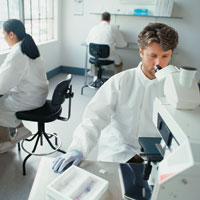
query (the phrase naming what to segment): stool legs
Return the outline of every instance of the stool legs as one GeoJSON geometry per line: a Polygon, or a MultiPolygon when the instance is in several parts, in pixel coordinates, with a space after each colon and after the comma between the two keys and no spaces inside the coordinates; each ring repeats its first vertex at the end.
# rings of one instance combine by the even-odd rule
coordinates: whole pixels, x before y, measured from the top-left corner
{"type": "MultiPolygon", "coordinates": [[[[41,133],[39,132],[37,133],[30,139],[26,139],[26,141],[31,141],[37,136],[35,144],[33,148],[32,153],[34,153],[37,147],[39,140],[40,137],[41,139],[41,133]]],[[[31,153],[27,155],[23,161],[22,167],[23,171],[23,176],[27,175],[26,174],[26,162],[28,159],[32,154],[31,153]]],[[[42,146],[42,141],[41,144],[42,146]]]]}
{"type": "MultiPolygon", "coordinates": [[[[45,130],[44,123],[38,123],[38,132],[33,136],[29,139],[26,139],[22,141],[22,147],[24,151],[28,153],[28,154],[23,161],[22,167],[23,171],[23,174],[25,177],[26,173],[26,163],[30,156],[35,155],[48,155],[46,154],[34,154],[37,148],[39,140],[40,140],[40,144],[42,147],[43,143],[43,135],[44,137],[53,150],[56,150],[49,153],[47,154],[55,153],[53,152],[58,151],[62,153],[67,153],[64,151],[59,149],[60,146],[56,148],[52,143],[50,140],[50,138],[54,136],[55,138],[55,142],[56,146],[58,144],[57,139],[59,139],[57,135],[56,134],[50,135],[46,133],[45,134],[45,130]],[[36,138],[36,141],[33,148],[31,152],[30,152],[24,148],[23,143],[25,141],[31,141],[36,138]]],[[[61,141],[60,144],[61,146],[61,141]]],[[[19,144],[18,147],[19,149],[19,144]]]]}
{"type": "Polygon", "coordinates": [[[84,85],[81,89],[81,95],[83,95],[83,90],[85,87],[89,87],[95,89],[96,89],[100,88],[107,79],[103,79],[102,76],[103,68],[102,70],[101,66],[97,66],[96,68],[98,69],[97,78],[94,82],[91,82],[86,85],[84,85]]]}
{"type": "Polygon", "coordinates": [[[86,87],[88,87],[88,85],[84,85],[81,89],[81,95],[83,95],[83,89],[86,87]]]}
{"type": "Polygon", "coordinates": [[[32,154],[28,154],[23,161],[22,167],[23,171],[23,176],[27,175],[26,174],[26,162],[28,159],[32,154]]]}
{"type": "Polygon", "coordinates": [[[18,151],[20,151],[21,150],[20,143],[19,141],[18,143],[18,151]]]}

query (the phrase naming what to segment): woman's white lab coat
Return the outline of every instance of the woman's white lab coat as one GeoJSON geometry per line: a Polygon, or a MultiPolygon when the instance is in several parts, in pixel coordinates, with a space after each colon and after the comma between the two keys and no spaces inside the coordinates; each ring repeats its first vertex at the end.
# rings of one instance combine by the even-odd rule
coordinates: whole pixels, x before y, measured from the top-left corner
{"type": "Polygon", "coordinates": [[[141,69],[141,64],[136,68],[124,71],[112,77],[102,86],[88,105],[85,110],[82,122],[76,129],[74,134],[72,143],[68,149],[76,149],[82,152],[85,158],[97,143],[100,136],[99,144],[98,160],[118,162],[126,162],[134,155],[139,152],[140,148],[138,141],[138,136],[158,136],[158,133],[152,121],[152,110],[153,102],[158,93],[158,87],[157,80],[149,80],[143,73],[141,69]]]}
{"type": "Polygon", "coordinates": [[[15,112],[20,111],[32,109],[42,106],[45,102],[48,92],[48,83],[46,75],[41,57],[34,60],[28,57],[22,53],[20,48],[21,42],[19,42],[13,46],[10,52],[3,63],[0,67],[0,94],[3,95],[0,99],[0,126],[11,127],[15,127],[19,125],[20,121],[15,117],[15,112]]]}

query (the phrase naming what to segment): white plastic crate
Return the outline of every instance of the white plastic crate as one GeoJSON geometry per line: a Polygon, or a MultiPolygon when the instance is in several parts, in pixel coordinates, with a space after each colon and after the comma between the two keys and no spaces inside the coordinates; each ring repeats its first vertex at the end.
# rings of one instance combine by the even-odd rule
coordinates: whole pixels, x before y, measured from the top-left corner
{"type": "Polygon", "coordinates": [[[107,190],[108,186],[108,181],[103,179],[76,166],[72,165],[71,167],[67,169],[64,173],[59,176],[52,182],[47,186],[46,197],[46,199],[51,200],[98,200],[104,193],[107,190]]]}

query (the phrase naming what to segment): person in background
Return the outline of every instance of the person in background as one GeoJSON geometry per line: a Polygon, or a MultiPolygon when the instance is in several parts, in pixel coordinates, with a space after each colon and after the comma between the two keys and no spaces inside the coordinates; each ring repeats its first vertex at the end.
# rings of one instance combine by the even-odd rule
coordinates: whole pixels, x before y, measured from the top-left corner
{"type": "Polygon", "coordinates": [[[178,43],[178,33],[171,27],[162,23],[150,23],[139,33],[138,37],[139,53],[141,57],[141,61],[138,66],[138,67],[124,71],[112,77],[98,90],[96,94],[86,107],[81,124],[76,129],[73,136],[73,140],[71,144],[67,149],[67,153],[55,159],[53,165],[53,170],[56,172],[62,172],[71,164],[78,165],[83,158],[84,160],[99,141],[98,155],[97,160],[123,163],[128,162],[142,162],[143,160],[138,154],[140,151],[140,146],[138,142],[138,137],[149,137],[158,136],[157,130],[152,121],[154,99],[160,94],[159,83],[155,78],[154,66],[159,65],[163,68],[169,65],[172,54],[178,43]]]}
{"type": "Polygon", "coordinates": [[[3,63],[0,67],[0,153],[6,152],[15,146],[17,142],[30,136],[31,132],[26,128],[20,120],[16,118],[15,113],[19,111],[34,109],[41,106],[45,103],[48,92],[48,84],[42,58],[41,57],[38,49],[32,37],[28,34],[27,34],[23,23],[16,19],[10,19],[5,21],[3,25],[3,32],[4,38],[8,45],[11,46],[11,50],[7,56],[3,63]]]}
{"type": "MultiPolygon", "coordinates": [[[[127,46],[127,42],[125,41],[121,32],[115,27],[110,24],[111,20],[111,18],[110,13],[106,12],[103,12],[101,16],[101,22],[93,27],[90,31],[87,37],[86,42],[88,46],[90,44],[88,43],[107,44],[110,46],[110,56],[106,59],[113,60],[114,60],[114,74],[115,74],[122,71],[122,60],[119,55],[116,54],[115,47],[123,48],[127,46]]],[[[96,77],[97,75],[97,71],[94,66],[95,65],[91,65],[91,70],[96,77]]]]}

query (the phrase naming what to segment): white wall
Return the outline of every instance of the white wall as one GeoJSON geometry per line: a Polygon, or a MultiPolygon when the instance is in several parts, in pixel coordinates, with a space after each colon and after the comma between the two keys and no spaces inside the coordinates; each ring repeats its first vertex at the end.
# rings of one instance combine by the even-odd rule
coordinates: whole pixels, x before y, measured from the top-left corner
{"type": "MultiPolygon", "coordinates": [[[[199,9],[200,5],[200,0],[174,0],[175,4],[173,10],[173,16],[180,16],[184,19],[173,19],[144,17],[124,16],[112,16],[112,24],[120,24],[120,29],[128,42],[136,42],[138,34],[144,26],[150,22],[161,22],[166,23],[174,27],[178,31],[180,39],[178,49],[178,54],[173,56],[173,64],[179,66],[183,66],[187,65],[198,68],[197,78],[200,79],[200,66],[199,53],[200,39],[199,41],[200,26],[198,20],[200,17],[199,9]]],[[[84,16],[73,15],[73,0],[62,0],[62,30],[61,28],[62,36],[62,65],[66,66],[79,67],[84,68],[85,56],[85,48],[80,45],[85,39],[91,27],[98,23],[100,19],[100,15],[94,15],[90,14],[90,0],[84,0],[84,16]]],[[[123,59],[125,68],[133,67],[138,65],[140,58],[137,52],[138,51],[118,50],[123,59]]],[[[101,2],[103,1],[99,1],[98,7],[102,7],[101,2]]],[[[114,0],[117,2],[120,0],[114,0]]]]}
{"type": "Polygon", "coordinates": [[[89,12],[94,12],[101,13],[105,11],[106,10],[111,13],[126,14],[133,14],[134,10],[135,9],[139,8],[143,9],[147,8],[147,4],[148,6],[148,15],[153,15],[155,11],[155,7],[157,0],[131,0],[135,3],[130,3],[131,1],[129,0],[101,0],[101,3],[99,3],[99,0],[89,0],[89,12]],[[139,3],[141,4],[138,4],[139,3]]]}
{"type": "MultiPolygon", "coordinates": [[[[84,16],[74,15],[73,12],[73,0],[58,0],[58,7],[56,15],[58,19],[58,30],[57,40],[45,44],[39,45],[39,49],[44,59],[46,71],[49,71],[61,65],[67,66],[84,68],[85,58],[85,47],[81,46],[81,43],[84,42],[90,29],[100,20],[100,15],[94,15],[90,14],[90,0],[84,0],[84,16]]],[[[200,62],[199,55],[200,39],[199,41],[200,26],[198,20],[200,17],[199,9],[200,5],[200,0],[175,0],[175,3],[173,11],[173,15],[183,17],[183,19],[173,19],[144,17],[124,16],[112,16],[112,24],[120,24],[120,29],[128,42],[136,42],[138,34],[144,26],[150,22],[161,22],[166,23],[174,27],[178,32],[180,37],[178,49],[178,54],[173,56],[173,64],[179,66],[187,65],[198,68],[197,80],[200,80],[200,62]]],[[[123,60],[125,69],[137,66],[140,59],[137,51],[125,50],[118,50],[118,52],[121,56],[123,60]]],[[[0,65],[6,57],[6,54],[0,55],[0,65]]],[[[102,7],[101,1],[97,6],[102,7]]],[[[114,0],[117,2],[120,0],[114,0]]]]}
{"type": "MultiPolygon", "coordinates": [[[[58,35],[56,35],[57,39],[52,42],[50,42],[38,45],[38,46],[40,53],[44,60],[44,63],[46,72],[47,72],[61,65],[61,44],[61,31],[58,31],[58,35]]],[[[61,11],[60,13],[61,7],[61,2],[60,0],[56,0],[58,1],[58,5],[55,0],[55,4],[56,10],[55,15],[56,21],[58,18],[58,23],[55,29],[60,30],[61,30],[61,11]]],[[[5,54],[0,54],[0,65],[2,64],[4,60],[7,55],[7,53],[3,53],[5,54]]]]}

